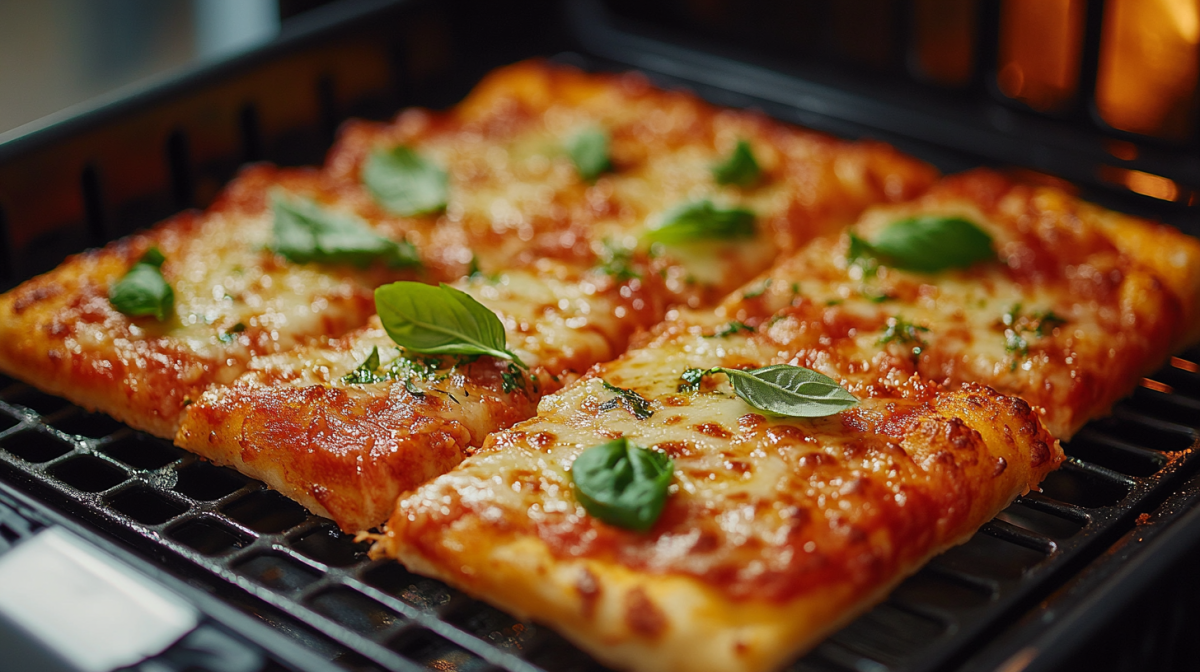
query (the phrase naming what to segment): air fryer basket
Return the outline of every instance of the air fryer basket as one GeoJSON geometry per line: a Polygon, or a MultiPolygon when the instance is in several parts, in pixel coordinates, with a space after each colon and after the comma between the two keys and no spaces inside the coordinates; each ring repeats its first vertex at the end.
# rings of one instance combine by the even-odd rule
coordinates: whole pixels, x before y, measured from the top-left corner
{"type": "MultiPolygon", "coordinates": [[[[65,254],[116,237],[190,205],[204,205],[241,162],[319,163],[339,121],[355,115],[383,118],[405,105],[451,105],[488,69],[537,54],[590,69],[640,69],[663,86],[687,86],[718,103],[762,108],[770,114],[849,137],[881,137],[950,171],[996,161],[1021,164],[1013,152],[991,153],[996,138],[983,133],[931,142],[919,118],[907,125],[886,102],[858,110],[854,99],[810,84],[766,63],[734,59],[625,28],[593,0],[524,4],[461,0],[443,3],[353,1],[315,10],[296,19],[276,44],[235,61],[196,70],[58,124],[0,137],[0,216],[4,276],[10,285],[56,264],[65,254]],[[36,190],[21,180],[22,173],[40,176],[36,190]]],[[[412,574],[394,562],[368,560],[365,546],[264,485],[16,381],[0,378],[0,534],[0,551],[33,528],[2,524],[22,506],[118,545],[346,669],[569,671],[603,668],[545,626],[518,620],[436,581],[412,574]]],[[[1200,351],[1180,354],[1104,419],[1090,424],[1066,448],[1070,459],[1035,492],[1019,499],[967,543],[940,556],[904,583],[885,601],[791,666],[797,670],[1052,669],[1200,540],[1200,485],[1194,457],[1200,421],[1200,351]]],[[[1095,189],[1087,194],[1123,209],[1186,224],[1191,212],[1095,189]]],[[[1077,151],[1053,154],[1069,178],[1088,172],[1077,151]]],[[[1170,628],[1137,629],[1125,629],[1170,645],[1170,628]]],[[[299,663],[269,656],[268,669],[306,669],[299,663]]]]}

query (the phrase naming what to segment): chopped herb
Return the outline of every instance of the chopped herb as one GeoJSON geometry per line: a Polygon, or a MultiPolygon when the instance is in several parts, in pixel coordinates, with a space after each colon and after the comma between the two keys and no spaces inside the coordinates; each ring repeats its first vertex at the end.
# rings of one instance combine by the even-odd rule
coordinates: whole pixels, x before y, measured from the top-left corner
{"type": "Polygon", "coordinates": [[[1029,348],[1029,342],[1027,335],[1031,334],[1040,339],[1053,332],[1055,328],[1064,325],[1067,321],[1050,310],[1033,312],[1027,315],[1021,314],[1022,305],[1018,303],[1002,316],[1001,320],[1004,330],[1006,352],[1015,356],[1010,368],[1015,369],[1017,364],[1017,359],[1028,356],[1029,348]]]}
{"type": "Polygon", "coordinates": [[[761,175],[761,170],[753,154],[752,149],[748,141],[743,139],[738,141],[735,147],[730,155],[712,168],[713,175],[718,184],[726,185],[731,184],[743,187],[749,187],[756,183],[761,175]]]}
{"type": "Polygon", "coordinates": [[[419,389],[417,389],[410,378],[406,378],[402,381],[406,391],[412,396],[418,398],[424,397],[426,394],[419,389]]]}
{"type": "Polygon", "coordinates": [[[648,531],[660,516],[668,495],[674,471],[673,462],[666,454],[634,445],[624,437],[585,449],[573,462],[570,473],[576,497],[588,514],[608,524],[640,532],[648,531]]]}
{"type": "Polygon", "coordinates": [[[218,338],[219,338],[220,342],[227,344],[232,342],[236,339],[236,335],[245,331],[246,327],[245,323],[238,322],[226,332],[221,333],[218,338]]]}
{"type": "Polygon", "coordinates": [[[902,345],[912,345],[911,351],[914,361],[918,359],[928,345],[920,334],[929,332],[929,328],[912,323],[899,317],[888,318],[886,330],[876,343],[880,345],[895,343],[902,345]]]}
{"type": "Polygon", "coordinates": [[[166,319],[174,303],[174,292],[161,273],[161,267],[165,261],[164,255],[156,248],[150,248],[109,291],[109,302],[118,311],[129,316],[145,316],[152,315],[160,322],[166,319]]]}
{"type": "Polygon", "coordinates": [[[709,370],[697,368],[689,368],[684,371],[681,378],[684,382],[679,385],[677,389],[679,392],[690,393],[694,393],[699,391],[703,377],[709,373],[709,370]]]}
{"type": "Polygon", "coordinates": [[[845,301],[841,299],[830,299],[825,302],[825,306],[830,306],[841,305],[845,301]]]}
{"type": "Polygon", "coordinates": [[[739,321],[730,321],[718,328],[709,338],[723,338],[741,332],[755,333],[756,329],[739,321]]]}
{"type": "Polygon", "coordinates": [[[354,216],[325,209],[312,200],[275,191],[271,199],[274,216],[274,240],[270,249],[294,263],[313,263],[345,264],[364,267],[377,260],[391,267],[415,266],[421,264],[415,246],[406,241],[397,242],[375,234],[366,222],[354,216]]]}
{"type": "Polygon", "coordinates": [[[873,303],[882,303],[895,299],[891,295],[881,292],[866,292],[862,295],[869,301],[873,303]]]}
{"type": "Polygon", "coordinates": [[[719,208],[709,200],[705,199],[684,204],[666,213],[658,226],[647,231],[643,236],[648,242],[669,245],[685,244],[703,240],[749,238],[755,236],[755,216],[752,211],[742,208],[719,208]]]}
{"type": "Polygon", "coordinates": [[[767,277],[759,286],[755,288],[744,291],[742,295],[744,299],[750,299],[762,296],[772,284],[772,279],[767,277]]]}
{"type": "Polygon", "coordinates": [[[685,382],[678,389],[683,392],[698,392],[702,377],[723,372],[728,378],[736,394],[754,408],[771,414],[789,417],[824,417],[852,407],[859,402],[856,398],[831,378],[807,368],[789,365],[775,365],[756,369],[746,370],[717,367],[708,370],[687,369],[681,377],[685,382]]]}
{"type": "Polygon", "coordinates": [[[370,384],[379,382],[389,379],[386,375],[380,376],[376,373],[380,365],[380,359],[378,351],[378,347],[373,347],[371,352],[363,362],[357,366],[354,370],[342,377],[342,381],[348,384],[370,384]]]}
{"type": "Polygon", "coordinates": [[[369,156],[362,170],[362,180],[373,198],[386,209],[401,216],[413,216],[439,212],[447,206],[449,189],[447,173],[431,161],[424,158],[406,146],[398,146],[390,149],[375,149],[369,156]]]}
{"type": "Polygon", "coordinates": [[[505,371],[501,372],[502,388],[505,393],[510,393],[518,389],[524,389],[526,385],[526,379],[523,371],[518,367],[510,363],[505,371]]]}
{"type": "Polygon", "coordinates": [[[603,173],[612,169],[610,154],[610,138],[608,132],[600,128],[593,127],[582,130],[566,141],[565,147],[574,164],[581,178],[588,182],[593,182],[603,173]]]}
{"type": "Polygon", "coordinates": [[[601,404],[598,409],[603,412],[614,410],[619,407],[623,407],[634,415],[637,419],[642,420],[650,418],[654,413],[649,401],[633,390],[617,387],[601,379],[601,382],[606,389],[617,394],[617,396],[601,404]]]}
{"type": "Polygon", "coordinates": [[[598,268],[618,282],[622,282],[632,279],[639,279],[643,276],[633,266],[633,250],[616,245],[606,239],[603,243],[603,252],[601,256],[601,264],[598,268]]]}

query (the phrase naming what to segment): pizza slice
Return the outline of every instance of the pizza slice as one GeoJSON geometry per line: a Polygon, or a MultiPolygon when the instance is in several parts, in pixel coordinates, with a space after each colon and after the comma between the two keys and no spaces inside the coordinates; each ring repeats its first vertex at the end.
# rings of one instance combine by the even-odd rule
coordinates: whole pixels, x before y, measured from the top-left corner
{"type": "Polygon", "coordinates": [[[356,121],[345,126],[326,163],[329,171],[373,196],[383,213],[434,213],[443,224],[460,225],[484,264],[494,258],[499,269],[516,268],[546,258],[599,267],[632,255],[652,257],[652,273],[662,275],[675,304],[709,306],[770,266],[780,253],[790,251],[816,236],[845,227],[869,205],[906,200],[924,191],[937,177],[932,167],[875,142],[846,142],[770,119],[761,113],[715,108],[689,93],[658,90],[639,74],[591,74],[539,61],[527,61],[492,72],[458,106],[441,114],[418,109],[404,111],[389,125],[356,121]],[[442,175],[445,190],[415,188],[400,176],[442,175]]]}
{"type": "Polygon", "coordinates": [[[988,169],[947,177],[924,196],[908,204],[871,209],[846,233],[817,240],[718,308],[719,317],[776,334],[809,334],[810,359],[820,359],[821,340],[830,332],[849,334],[864,350],[881,345],[878,355],[951,390],[964,383],[981,383],[1031,403],[1053,435],[1066,441],[1089,420],[1101,416],[1176,350],[1197,341],[1200,324],[1200,242],[1174,229],[1116,213],[1082,202],[1057,188],[1021,184],[988,169]]]}
{"type": "Polygon", "coordinates": [[[966,539],[1018,495],[1030,490],[1064,458],[1056,442],[1026,403],[975,384],[948,392],[886,359],[877,360],[837,329],[822,330],[829,343],[815,358],[798,342],[747,329],[715,336],[710,328],[682,321],[663,327],[655,340],[542,401],[537,417],[496,434],[459,466],[402,498],[384,533],[375,536],[374,554],[396,557],[411,570],[445,581],[512,613],[550,625],[607,665],[630,670],[774,670],[877,602],[932,556],[966,539]],[[826,406],[813,417],[785,417],[812,412],[807,406],[826,406]],[[792,365],[804,362],[820,373],[792,365]]]}
{"type": "Polygon", "coordinates": [[[526,369],[505,358],[422,354],[396,345],[376,316],[368,326],[326,345],[304,347],[251,360],[248,372],[229,385],[212,387],[189,407],[175,443],[216,463],[229,465],[262,481],[351,532],[373,528],[390,516],[398,495],[452,468],[493,432],[535,415],[539,398],[558,389],[597,362],[616,358],[636,330],[652,327],[664,314],[662,292],[632,276],[619,282],[609,274],[545,261],[533,268],[489,276],[478,273],[455,284],[499,317],[507,346],[526,369]]]}
{"type": "Polygon", "coordinates": [[[340,335],[364,324],[374,311],[373,288],[383,282],[439,272],[438,259],[423,270],[399,223],[389,232],[374,232],[350,212],[328,204],[340,201],[340,184],[317,172],[256,166],[243,172],[205,213],[183,213],[147,231],[72,257],[54,270],[24,283],[0,298],[0,369],[36,386],[161,437],[174,437],[183,409],[211,385],[233,382],[254,355],[280,352],[315,339],[340,335]]]}

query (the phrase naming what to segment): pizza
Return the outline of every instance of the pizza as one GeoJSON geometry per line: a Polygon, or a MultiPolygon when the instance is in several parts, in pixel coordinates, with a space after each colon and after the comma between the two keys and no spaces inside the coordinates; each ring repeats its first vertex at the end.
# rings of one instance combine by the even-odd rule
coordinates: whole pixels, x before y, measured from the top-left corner
{"type": "Polygon", "coordinates": [[[231,466],[262,481],[350,532],[373,528],[390,516],[399,495],[456,465],[492,432],[533,416],[542,395],[555,391],[597,362],[611,360],[623,350],[634,329],[647,328],[663,317],[663,308],[643,283],[556,264],[542,264],[538,270],[511,271],[493,278],[477,275],[455,284],[497,314],[506,331],[506,341],[528,370],[502,359],[420,355],[397,346],[375,316],[367,326],[327,344],[306,346],[253,359],[245,374],[229,385],[212,387],[190,406],[175,443],[216,463],[231,466]]]}
{"type": "Polygon", "coordinates": [[[628,669],[773,669],[865,609],[930,557],[965,538],[1064,459],[1058,443],[1107,408],[1174,348],[1200,339],[1200,244],[1169,229],[1090,206],[1055,188],[1024,185],[987,170],[938,180],[934,169],[879,142],[846,142],[651,86],[641,75],[592,74],[532,61],[497,70],[449,111],[407,110],[390,123],[350,122],[320,169],[245,169],[211,207],[78,256],[0,297],[0,370],[260,479],[348,531],[367,530],[391,517],[374,550],[524,616],[551,623],[605,662],[628,669]],[[429,347],[419,325],[380,296],[449,296],[486,338],[429,347]],[[630,513],[579,483],[613,483],[600,452],[640,466],[637,495],[653,502],[630,513]]]}
{"type": "MultiPolygon", "coordinates": [[[[184,409],[210,386],[230,383],[239,376],[253,356],[284,351],[318,338],[337,336],[360,326],[374,313],[373,288],[387,281],[419,277],[413,264],[367,266],[290,263],[269,249],[273,242],[273,197],[285,198],[306,204],[346,201],[340,183],[315,170],[283,170],[258,165],[242,172],[205,213],[183,213],[149,230],[72,257],[51,272],[28,281],[0,297],[0,369],[35,386],[163,438],[174,438],[184,409]],[[109,298],[114,287],[132,273],[134,280],[155,281],[171,289],[152,306],[159,314],[128,315],[120,311],[109,298]],[[149,253],[159,263],[156,269],[143,262],[149,253]]],[[[438,274],[440,262],[431,259],[423,273],[438,274]]],[[[403,242],[405,229],[397,224],[391,233],[403,242]]]]}
{"type": "Polygon", "coordinates": [[[672,305],[706,307],[770,266],[777,254],[817,235],[842,228],[869,204],[904,199],[931,184],[932,169],[883,145],[844,143],[752,114],[717,109],[688,94],[659,91],[637,76],[593,75],[530,61],[491,74],[463,103],[448,112],[406,111],[390,125],[351,123],[329,156],[327,174],[355,192],[356,206],[367,218],[407,217],[436,223],[431,237],[419,243],[423,257],[470,263],[472,274],[457,285],[500,315],[510,344],[534,363],[533,384],[518,392],[503,389],[506,363],[472,364],[441,384],[454,401],[434,395],[412,396],[406,379],[348,383],[342,379],[376,349],[402,357],[375,326],[328,345],[317,345],[252,361],[246,374],[229,385],[213,387],[190,407],[176,441],[182,447],[261,479],[349,531],[368,529],[386,520],[398,496],[461,460],[491,433],[534,415],[539,397],[623,352],[632,334],[657,324],[672,305]],[[387,171],[405,173],[412,182],[442,174],[442,186],[431,213],[421,212],[423,193],[389,191],[387,171]],[[741,174],[723,182],[716,169],[730,149],[742,151],[741,174]],[[592,172],[574,144],[581,135],[598,141],[599,170],[592,172]]]}
{"type": "Polygon", "coordinates": [[[910,204],[872,208],[848,231],[816,241],[721,306],[719,316],[772,331],[846,332],[864,352],[886,344],[878,356],[896,358],[913,372],[950,390],[964,383],[979,383],[1032,404],[1051,433],[1066,441],[1089,420],[1100,417],[1175,351],[1196,341],[1200,304],[1200,242],[1171,228],[1116,213],[1082,202],[1057,188],[1022,184],[988,169],[950,176],[910,204]],[[898,222],[973,222],[991,238],[992,258],[967,268],[933,274],[894,266],[885,259],[857,256],[854,247],[869,246],[898,222]]]}
{"type": "Polygon", "coordinates": [[[689,93],[657,89],[639,74],[592,74],[539,61],[527,61],[492,72],[456,107],[442,114],[414,108],[401,113],[392,123],[349,122],[326,160],[328,172],[349,182],[371,184],[372,167],[396,147],[413,149],[448,172],[450,185],[449,201],[439,222],[461,228],[485,272],[528,266],[543,258],[596,267],[629,257],[651,256],[648,272],[663,278],[672,304],[709,307],[809,239],[850,225],[868,205],[909,200],[932,185],[937,175],[934,169],[881,143],[866,141],[851,143],[775,121],[759,113],[718,108],[689,93]],[[726,221],[743,214],[740,226],[726,221]],[[699,214],[679,223],[679,214],[699,214]]]}
{"type": "MultiPolygon", "coordinates": [[[[1032,488],[1064,458],[1056,438],[1067,439],[1087,420],[1101,415],[1174,349],[1195,340],[1200,244],[1176,231],[1102,210],[1051,187],[1019,184],[991,170],[950,176],[910,203],[874,207],[843,232],[816,239],[734,293],[712,312],[693,311],[659,327],[653,339],[542,401],[537,417],[491,436],[482,449],[451,471],[403,497],[373,549],[510,611],[552,625],[603,662],[626,670],[767,670],[777,668],[877,602],[930,557],[965,539],[1017,496],[1032,488]],[[594,479],[595,464],[577,465],[595,450],[613,451],[614,441],[646,450],[642,472],[670,459],[660,516],[642,530],[597,512],[577,473],[594,479]],[[793,392],[818,383],[816,371],[858,402],[811,418],[783,417],[751,403],[781,393],[746,381],[794,381],[793,392]]],[[[634,452],[619,453],[609,464],[635,464],[634,452]]]]}
{"type": "Polygon", "coordinates": [[[663,328],[657,338],[542,401],[537,417],[496,434],[459,466],[402,498],[384,533],[375,536],[374,555],[396,557],[411,570],[443,580],[516,615],[550,625],[604,663],[626,670],[774,670],[884,597],[894,585],[939,552],[966,539],[1018,495],[1031,489],[1063,459],[1061,450],[1027,403],[976,384],[948,391],[899,365],[874,367],[855,348],[839,353],[840,338],[815,367],[860,399],[854,408],[824,418],[796,419],[765,414],[734,394],[724,373],[703,378],[696,392],[680,392],[684,373],[722,367],[740,370],[808,360],[804,339],[782,338],[760,329],[713,337],[710,329],[682,321],[663,328]],[[643,533],[598,520],[582,506],[573,470],[578,458],[617,439],[669,458],[674,466],[662,515],[643,533]],[[612,403],[633,394],[645,405],[612,403]]]}

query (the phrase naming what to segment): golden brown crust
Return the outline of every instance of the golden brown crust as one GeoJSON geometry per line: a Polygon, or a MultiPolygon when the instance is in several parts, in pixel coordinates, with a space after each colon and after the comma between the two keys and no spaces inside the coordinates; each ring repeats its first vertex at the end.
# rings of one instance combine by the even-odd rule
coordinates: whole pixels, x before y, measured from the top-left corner
{"type": "Polygon", "coordinates": [[[319,514],[334,519],[347,532],[372,528],[391,512],[398,495],[456,466],[484,437],[473,435],[474,418],[464,417],[457,405],[472,404],[471,415],[486,415],[491,426],[508,425],[534,414],[537,399],[528,391],[501,392],[501,365],[490,361],[470,365],[450,379],[433,385],[409,388],[400,384],[334,387],[323,385],[261,387],[247,384],[212,388],[190,410],[176,440],[178,444],[216,463],[231,466],[264,482],[319,514]]]}

